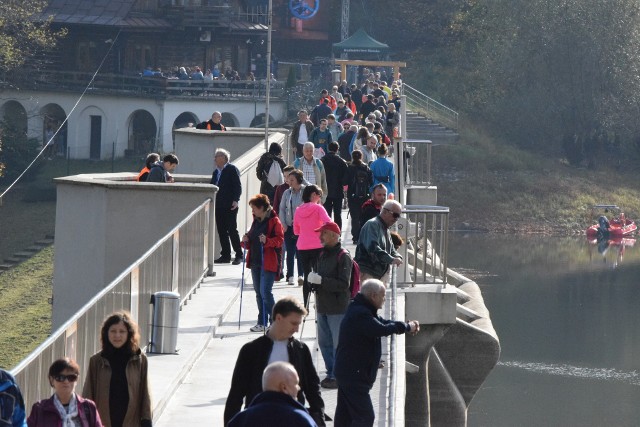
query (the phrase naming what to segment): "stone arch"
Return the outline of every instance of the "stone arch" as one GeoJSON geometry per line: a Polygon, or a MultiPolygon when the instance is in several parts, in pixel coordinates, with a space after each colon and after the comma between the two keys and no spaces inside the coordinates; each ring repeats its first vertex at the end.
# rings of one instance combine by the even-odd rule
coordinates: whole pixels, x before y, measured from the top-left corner
{"type": "Polygon", "coordinates": [[[0,107],[0,116],[1,120],[10,125],[17,131],[23,132],[26,136],[28,129],[28,119],[26,110],[20,102],[13,100],[9,100],[0,107]]]}
{"type": "Polygon", "coordinates": [[[222,115],[221,124],[225,126],[226,127],[239,127],[239,122],[237,118],[234,114],[226,112],[223,112],[222,115]]]}
{"type": "Polygon", "coordinates": [[[152,114],[145,110],[136,110],[129,116],[128,123],[128,147],[124,154],[129,155],[144,155],[157,150],[157,134],[158,130],[157,123],[152,114]]]}
{"type": "Polygon", "coordinates": [[[175,149],[175,130],[192,126],[194,127],[199,121],[195,113],[189,112],[183,112],[177,116],[173,123],[172,128],[172,136],[173,146],[175,149]]]}
{"type": "MultiPolygon", "coordinates": [[[[265,113],[259,113],[261,114],[256,115],[251,122],[250,127],[264,127],[265,121],[265,113]]],[[[273,116],[269,115],[269,123],[273,123],[275,120],[273,116]]]]}
{"type": "Polygon", "coordinates": [[[40,115],[42,118],[42,137],[43,145],[51,141],[51,151],[49,155],[54,155],[66,157],[67,155],[68,139],[67,141],[68,132],[66,118],[66,113],[62,107],[58,104],[50,103],[40,109],[40,115]]]}

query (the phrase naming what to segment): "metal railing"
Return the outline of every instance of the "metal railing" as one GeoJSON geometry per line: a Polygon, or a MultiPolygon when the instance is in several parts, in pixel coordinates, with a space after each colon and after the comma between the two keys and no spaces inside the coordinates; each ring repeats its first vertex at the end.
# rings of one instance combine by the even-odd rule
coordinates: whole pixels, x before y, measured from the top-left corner
{"type": "Polygon", "coordinates": [[[458,131],[459,113],[433,99],[407,84],[403,82],[402,89],[402,94],[406,96],[407,104],[407,109],[423,115],[428,118],[433,120],[446,127],[455,131],[458,131]]]}
{"type": "MultiPolygon", "coordinates": [[[[81,373],[87,369],[90,357],[100,350],[100,328],[103,321],[110,313],[120,310],[130,311],[133,319],[139,324],[141,341],[140,346],[144,348],[148,344],[150,335],[149,327],[151,312],[150,300],[152,295],[159,291],[172,291],[180,293],[183,304],[199,284],[207,272],[209,225],[210,210],[214,208],[212,199],[208,199],[195,209],[181,222],[100,292],[89,301],[72,317],[12,370],[23,392],[26,407],[30,408],[31,404],[51,394],[51,388],[47,375],[49,367],[54,360],[65,356],[75,359],[81,367],[81,373]]],[[[82,395],[81,384],[77,391],[82,395]]]]}
{"type": "Polygon", "coordinates": [[[406,286],[413,286],[417,284],[434,283],[447,284],[447,264],[449,207],[434,206],[406,205],[403,210],[403,216],[396,225],[400,234],[406,242],[402,247],[404,262],[399,268],[400,279],[397,283],[406,286]]]}
{"type": "MultiPolygon", "coordinates": [[[[227,97],[224,99],[263,99],[266,95],[266,81],[207,80],[182,80],[174,78],[116,74],[98,74],[88,90],[95,94],[113,94],[159,98],[227,97]]],[[[34,75],[6,74],[1,76],[0,86],[14,86],[23,90],[39,90],[66,91],[75,92],[84,90],[92,77],[92,73],[65,71],[46,71],[34,75]]],[[[270,96],[278,99],[286,96],[284,89],[285,82],[271,82],[271,92],[270,96]]]]}
{"type": "Polygon", "coordinates": [[[405,160],[404,170],[405,178],[405,184],[422,185],[431,185],[432,140],[404,140],[405,160]]]}
{"type": "MultiPolygon", "coordinates": [[[[389,385],[387,423],[388,427],[395,425],[396,413],[396,397],[398,393],[398,381],[397,377],[398,373],[397,342],[396,334],[390,334],[389,374],[390,378],[389,385]]],[[[391,296],[390,319],[393,320],[399,320],[397,317],[397,268],[392,265],[391,280],[391,296]]]]}

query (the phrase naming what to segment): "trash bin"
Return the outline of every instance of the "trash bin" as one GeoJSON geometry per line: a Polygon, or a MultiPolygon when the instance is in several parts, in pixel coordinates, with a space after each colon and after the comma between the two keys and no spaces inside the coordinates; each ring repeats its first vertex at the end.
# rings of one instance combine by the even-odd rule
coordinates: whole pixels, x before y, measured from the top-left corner
{"type": "Polygon", "coordinates": [[[176,353],[179,316],[180,297],[178,293],[172,292],[158,292],[151,296],[151,303],[153,307],[151,326],[151,339],[148,352],[152,353],[169,354],[176,353]]]}

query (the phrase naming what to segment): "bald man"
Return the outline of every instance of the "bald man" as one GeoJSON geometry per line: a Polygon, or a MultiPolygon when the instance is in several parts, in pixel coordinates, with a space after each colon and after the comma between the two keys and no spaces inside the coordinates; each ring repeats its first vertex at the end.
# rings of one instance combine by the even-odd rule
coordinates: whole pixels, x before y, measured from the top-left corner
{"type": "Polygon", "coordinates": [[[299,378],[294,366],[286,362],[273,362],[265,368],[262,378],[262,387],[264,391],[256,396],[247,409],[239,413],[229,422],[228,427],[248,427],[252,426],[275,427],[283,426],[302,427],[317,427],[317,425],[302,404],[296,400],[299,389],[299,378]]]}
{"type": "Polygon", "coordinates": [[[410,333],[415,334],[420,330],[419,322],[415,320],[407,322],[388,320],[378,315],[377,311],[384,306],[386,295],[386,287],[379,279],[369,279],[363,283],[360,291],[349,306],[341,324],[334,370],[338,386],[338,395],[334,423],[334,427],[357,426],[374,426],[375,414],[369,392],[375,382],[381,356],[381,337],[397,334],[410,333]]]}

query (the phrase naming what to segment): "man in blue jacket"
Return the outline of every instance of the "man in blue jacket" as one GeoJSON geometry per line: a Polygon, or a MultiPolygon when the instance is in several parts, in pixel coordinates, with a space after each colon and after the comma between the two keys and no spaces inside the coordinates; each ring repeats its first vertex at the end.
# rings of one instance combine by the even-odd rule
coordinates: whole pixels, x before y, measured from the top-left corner
{"type": "Polygon", "coordinates": [[[262,378],[262,386],[263,392],[256,396],[246,410],[239,413],[229,422],[228,427],[248,427],[252,426],[273,427],[287,426],[292,427],[317,427],[317,425],[304,406],[296,400],[299,388],[299,378],[295,368],[288,362],[273,362],[265,368],[262,378]]]}
{"type": "Polygon", "coordinates": [[[373,426],[375,414],[369,392],[375,382],[381,356],[381,337],[409,332],[415,334],[420,330],[419,322],[415,320],[405,322],[389,320],[380,317],[376,312],[384,305],[386,297],[386,288],[380,280],[370,279],[363,283],[361,290],[349,306],[341,324],[334,370],[338,385],[338,395],[334,423],[334,427],[357,426],[373,426]]]}

